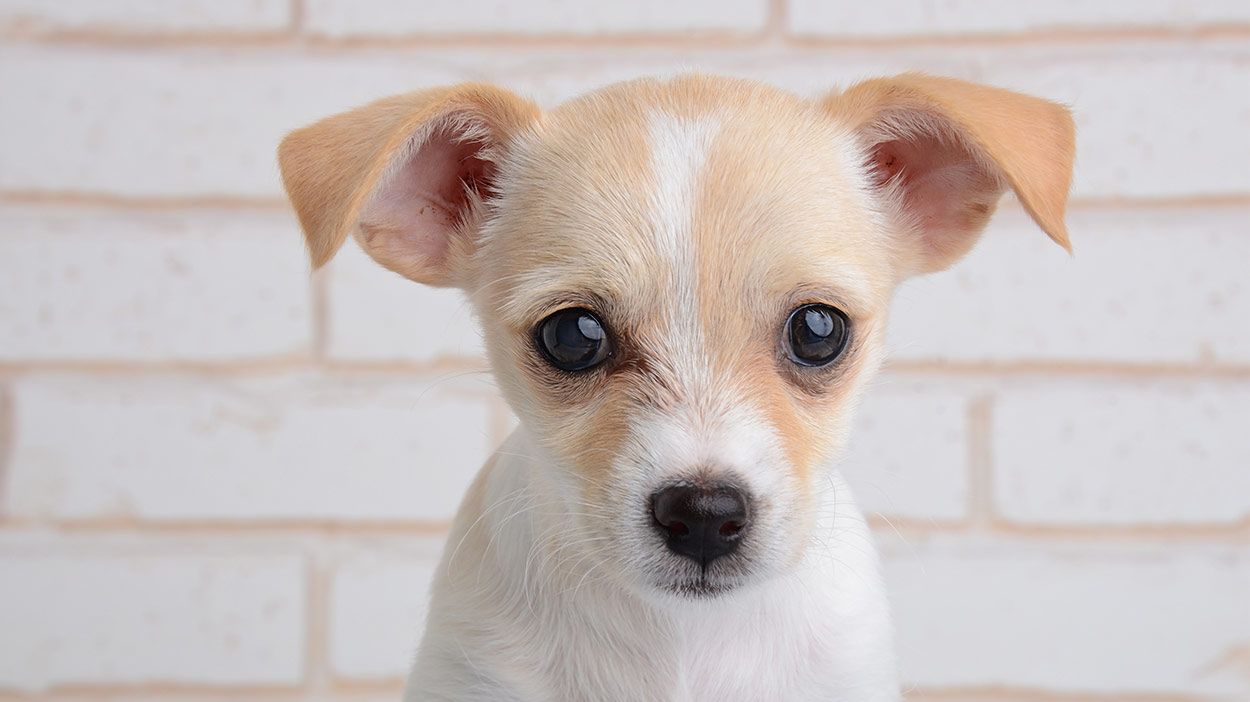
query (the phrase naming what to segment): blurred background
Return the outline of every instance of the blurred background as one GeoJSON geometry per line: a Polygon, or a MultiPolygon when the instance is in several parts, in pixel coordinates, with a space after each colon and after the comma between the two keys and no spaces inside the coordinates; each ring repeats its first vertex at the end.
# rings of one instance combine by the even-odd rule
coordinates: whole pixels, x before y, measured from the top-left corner
{"type": "Polygon", "coordinates": [[[917,69],[991,83],[1071,104],[1078,126],[1078,159],[1070,218],[1074,259],[1046,240],[1009,198],[978,249],[952,271],[912,282],[900,292],[891,329],[893,359],[869,395],[845,469],[880,536],[909,701],[930,702],[1209,702],[1250,698],[1250,2],[1195,2],[707,0],[406,2],[402,0],[0,0],[0,702],[378,701],[396,698],[423,619],[424,591],[461,492],[513,422],[486,375],[468,307],[455,292],[419,288],[374,265],[350,244],[327,269],[310,277],[302,240],[280,189],[273,150],[286,131],[379,96],[463,80],[494,81],[549,106],[610,81],[688,69],[755,78],[810,96],[872,76],[917,69]]]}

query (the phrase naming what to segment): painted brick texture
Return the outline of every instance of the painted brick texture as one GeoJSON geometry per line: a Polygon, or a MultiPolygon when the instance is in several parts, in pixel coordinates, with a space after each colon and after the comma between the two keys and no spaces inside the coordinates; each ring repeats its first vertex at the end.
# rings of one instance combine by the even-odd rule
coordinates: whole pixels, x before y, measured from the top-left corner
{"type": "Polygon", "coordinates": [[[613,80],[692,69],[759,79],[811,96],[872,76],[917,69],[997,84],[1071,104],[1078,126],[1078,160],[1069,220],[1075,257],[1050,244],[1009,197],[974,253],[947,272],[911,281],[898,292],[888,333],[893,356],[866,399],[842,464],[884,547],[908,702],[1225,702],[1250,698],[1250,89],[1250,5],[1229,1],[1006,3],[960,0],[852,4],[802,0],[479,3],[473,7],[378,0],[247,0],[131,2],[0,0],[0,470],[0,702],[372,701],[397,698],[420,631],[427,591],[450,518],[473,474],[515,422],[496,393],[470,309],[459,292],[418,287],[378,267],[353,245],[313,275],[278,179],[274,149],[285,131],[383,95],[466,80],[494,81],[548,106],[613,80]]]}
{"type": "Polygon", "coordinates": [[[490,399],[467,392],[459,395],[444,381],[423,382],[410,378],[345,379],[300,376],[231,381],[165,376],[100,379],[71,375],[22,379],[13,390],[17,431],[10,459],[6,512],[16,517],[92,520],[129,519],[165,521],[316,521],[323,520],[447,522],[492,443],[490,399]]]}
{"type": "Polygon", "coordinates": [[[152,536],[126,542],[108,538],[55,539],[42,535],[4,534],[0,544],[0,632],[0,689],[34,692],[56,686],[167,684],[224,688],[297,685],[304,676],[303,643],[306,633],[304,571],[299,557],[288,555],[245,555],[215,545],[170,543],[152,536]]]}

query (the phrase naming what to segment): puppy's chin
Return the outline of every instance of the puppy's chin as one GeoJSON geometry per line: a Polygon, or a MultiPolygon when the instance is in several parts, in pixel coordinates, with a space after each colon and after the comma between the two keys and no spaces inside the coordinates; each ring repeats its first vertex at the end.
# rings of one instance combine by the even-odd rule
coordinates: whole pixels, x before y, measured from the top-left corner
{"type": "Polygon", "coordinates": [[[706,601],[728,598],[749,587],[757,579],[746,575],[737,575],[721,576],[702,573],[692,576],[658,580],[652,585],[662,597],[669,599],[676,598],[684,603],[691,600],[706,601]]]}

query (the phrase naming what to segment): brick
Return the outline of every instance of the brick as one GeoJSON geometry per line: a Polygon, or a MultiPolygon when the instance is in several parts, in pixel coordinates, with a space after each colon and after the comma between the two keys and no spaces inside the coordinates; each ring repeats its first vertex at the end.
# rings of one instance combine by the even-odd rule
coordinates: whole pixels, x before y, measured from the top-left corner
{"type": "Polygon", "coordinates": [[[857,38],[868,36],[963,35],[1068,30],[1137,29],[1149,27],[1172,30],[1193,28],[1210,24],[1241,23],[1250,21],[1250,13],[1244,3],[1234,0],[1200,3],[1177,1],[1143,3],[1093,3],[1070,0],[1019,6],[986,0],[931,0],[919,4],[906,0],[888,0],[870,5],[852,5],[814,0],[792,0],[787,8],[787,27],[797,35],[857,38]]]}
{"type": "Polygon", "coordinates": [[[230,31],[277,31],[287,29],[291,21],[291,3],[287,0],[168,0],[157,3],[134,0],[99,2],[92,0],[61,0],[51,3],[38,0],[7,0],[0,8],[0,27],[30,31],[107,31],[127,33],[143,33],[174,32],[179,34],[230,31]]]}
{"type": "Polygon", "coordinates": [[[405,545],[404,550],[362,549],[338,565],[331,582],[330,599],[330,664],[337,677],[356,680],[397,680],[405,677],[413,661],[425,621],[429,587],[434,575],[443,539],[428,539],[416,547],[405,545]]]}
{"type": "Polygon", "coordinates": [[[1209,195],[1244,196],[1250,189],[1250,171],[1239,165],[1250,160],[1250,91],[1227,89],[1245,83],[1250,47],[1246,42],[1149,42],[1121,45],[1098,42],[1059,48],[1042,44],[984,57],[977,79],[1071,105],[1078,130],[1073,192],[1076,197],[1188,197],[1209,195]]]}
{"type": "Polygon", "coordinates": [[[1234,196],[1250,192],[1250,172],[1239,166],[1250,160],[1250,91],[1228,91],[1226,86],[1242,84],[1250,52],[1244,42],[1227,40],[1161,42],[1030,44],[992,48],[959,46],[903,47],[885,52],[833,48],[735,52],[710,51],[637,56],[618,51],[582,52],[574,62],[556,55],[535,56],[516,51],[510,57],[513,67],[493,73],[493,77],[551,104],[607,83],[642,75],[667,74],[692,69],[762,80],[804,95],[819,95],[866,78],[917,69],[978,81],[1036,95],[1072,106],[1077,128],[1077,160],[1072,193],[1077,198],[1178,198],[1213,195],[1234,196]],[[1180,168],[1178,164],[1203,163],[1203,168],[1180,168]]]}
{"type": "Polygon", "coordinates": [[[841,469],[854,491],[858,504],[866,513],[925,520],[954,520],[966,516],[968,504],[968,397],[960,392],[893,378],[887,376],[869,388],[859,413],[841,469]]]}
{"type": "Polygon", "coordinates": [[[15,383],[14,400],[18,430],[10,467],[7,513],[34,518],[188,521],[233,520],[442,521],[450,517],[489,449],[491,400],[474,385],[444,375],[419,378],[376,375],[362,378],[285,375],[235,380],[164,375],[104,377],[70,374],[24,377],[15,383]]]}
{"type": "Polygon", "coordinates": [[[0,190],[100,193],[133,197],[197,197],[230,196],[277,198],[282,194],[275,156],[278,143],[287,131],[385,95],[469,78],[449,57],[415,60],[411,54],[299,55],[247,48],[142,51],[0,46],[0,89],[13,109],[0,110],[0,161],[0,190]]]}
{"type": "MultiPolygon", "coordinates": [[[[141,699],[145,702],[222,702],[223,693],[210,687],[198,687],[192,690],[163,691],[159,693],[144,691],[141,698],[121,694],[98,696],[99,692],[92,690],[73,694],[57,693],[54,699],[58,702],[97,702],[101,699],[117,702],[141,699]]],[[[393,702],[401,697],[403,686],[402,681],[371,685],[367,695],[358,690],[318,691],[303,691],[290,698],[305,702],[393,702]]],[[[228,692],[231,702],[265,702],[289,693],[260,690],[253,692],[228,692]]],[[[1126,700],[1125,702],[1140,702],[1135,700],[1126,700]]]]}
{"type": "Polygon", "coordinates": [[[294,53],[264,47],[152,51],[26,46],[0,47],[0,89],[17,108],[0,112],[0,133],[23,137],[0,139],[0,162],[14,165],[0,171],[0,189],[104,193],[139,197],[238,196],[274,198],[281,195],[272,153],[281,136],[292,128],[383,95],[469,79],[498,82],[549,105],[614,80],[694,69],[761,79],[810,95],[862,78],[925,66],[928,71],[982,80],[1072,103],[1079,126],[1075,193],[1081,197],[1178,197],[1243,194],[1250,190],[1250,174],[1239,168],[1250,156],[1250,93],[1226,90],[1240,81],[1249,52],[1242,41],[1212,40],[1060,44],[968,48],[956,45],[905,47],[887,53],[848,48],[773,48],[757,52],[723,49],[637,51],[620,47],[554,49],[543,47],[347,50],[294,53]],[[1203,168],[1176,167],[1201,162],[1203,168]]]}
{"type": "Polygon", "coordinates": [[[1212,381],[1133,383],[1105,381],[1034,384],[1007,389],[993,408],[994,491],[997,510],[1008,520],[1033,524],[1212,524],[1240,522],[1250,516],[1250,435],[1246,430],[1250,412],[1250,382],[1212,381]]]}
{"type": "Polygon", "coordinates": [[[367,256],[352,240],[348,242],[327,269],[327,327],[326,354],[334,359],[429,362],[444,359],[471,359],[481,363],[484,356],[481,337],[470,306],[462,293],[456,290],[423,286],[384,269],[367,256]]]}
{"type": "Polygon", "coordinates": [[[226,686],[287,686],[299,683],[304,674],[305,592],[301,558],[282,554],[248,555],[214,552],[203,544],[157,545],[151,536],[143,546],[116,547],[107,540],[90,539],[67,542],[52,538],[17,539],[10,533],[0,546],[0,632],[0,689],[34,692],[54,686],[109,684],[164,684],[226,686]]]}
{"type": "Polygon", "coordinates": [[[1115,699],[1143,696],[1209,696],[1220,699],[1244,699],[1250,690],[1241,662],[1250,623],[1250,552],[1244,547],[1155,546],[1129,547],[1058,545],[936,540],[889,547],[885,559],[885,576],[891,592],[904,686],[935,689],[1019,689],[1033,692],[1102,695],[1115,699]]]}
{"type": "Polygon", "coordinates": [[[314,33],[338,37],[368,35],[374,36],[460,34],[610,35],[615,34],[686,34],[692,32],[754,32],[763,30],[768,14],[768,3],[764,0],[697,0],[676,4],[662,0],[640,0],[627,4],[605,3],[571,3],[558,0],[544,0],[519,4],[505,0],[484,0],[467,12],[464,7],[446,4],[405,2],[401,0],[309,0],[306,10],[306,26],[314,33]]]}
{"type": "Polygon", "coordinates": [[[490,56],[489,79],[532,98],[545,107],[550,107],[609,84],[646,76],[667,77],[690,71],[699,71],[762,81],[804,96],[817,96],[869,77],[899,73],[923,65],[936,74],[968,75],[974,72],[978,56],[956,50],[925,48],[904,48],[887,53],[829,49],[786,49],[755,51],[692,50],[639,52],[635,50],[607,48],[600,50],[509,52],[506,64],[496,64],[490,56]]]}
{"type": "Polygon", "coordinates": [[[1076,256],[1070,257],[1046,238],[1018,207],[1006,205],[969,257],[951,270],[907,282],[896,295],[888,337],[896,359],[976,362],[1073,361],[1148,363],[1250,363],[1250,288],[1244,272],[1250,269],[1250,219],[1243,208],[1120,210],[1076,210],[1068,218],[1076,256]]]}
{"type": "Polygon", "coordinates": [[[133,213],[87,208],[0,208],[0,360],[232,360],[310,352],[312,336],[312,309],[307,267],[294,218],[286,213],[232,213],[205,211],[133,213]]]}

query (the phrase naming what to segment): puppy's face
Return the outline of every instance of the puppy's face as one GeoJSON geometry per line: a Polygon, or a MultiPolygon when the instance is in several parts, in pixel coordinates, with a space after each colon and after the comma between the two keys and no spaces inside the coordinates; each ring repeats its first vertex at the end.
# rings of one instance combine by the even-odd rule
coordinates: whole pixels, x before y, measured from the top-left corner
{"type": "Polygon", "coordinates": [[[944,268],[970,248],[1008,186],[1045,232],[1066,247],[1063,213],[1071,172],[1073,127],[1065,109],[1038,99],[954,80],[910,75],[864,83],[815,103],[754,83],[696,76],[620,84],[545,113],[508,92],[474,84],[386,99],[291,133],[279,149],[284,178],[318,266],[328,260],[350,232],[378,262],[416,281],[464,288],[482,319],[496,376],[521,421],[554,460],[537,466],[557,491],[541,507],[554,511],[557,527],[544,537],[595,562],[607,576],[648,595],[715,596],[794,565],[811,545],[829,460],[841,449],[861,386],[880,363],[885,305],[896,282],[907,275],[944,268]]]}
{"type": "Polygon", "coordinates": [[[604,567],[638,587],[685,594],[714,594],[794,562],[808,545],[827,459],[840,449],[860,385],[879,362],[885,303],[897,275],[890,232],[872,199],[866,156],[852,135],[811,105],[779,91],[742,84],[633,84],[566,105],[520,137],[498,167],[497,187],[469,267],[475,303],[485,326],[494,367],[513,407],[558,463],[548,467],[567,486],[568,538],[582,541],[604,567]],[[712,496],[730,489],[741,513],[725,523],[706,525],[698,509],[665,523],[658,496],[675,486],[712,496]],[[688,530],[712,530],[708,553],[670,548],[672,521],[688,530]]]}

